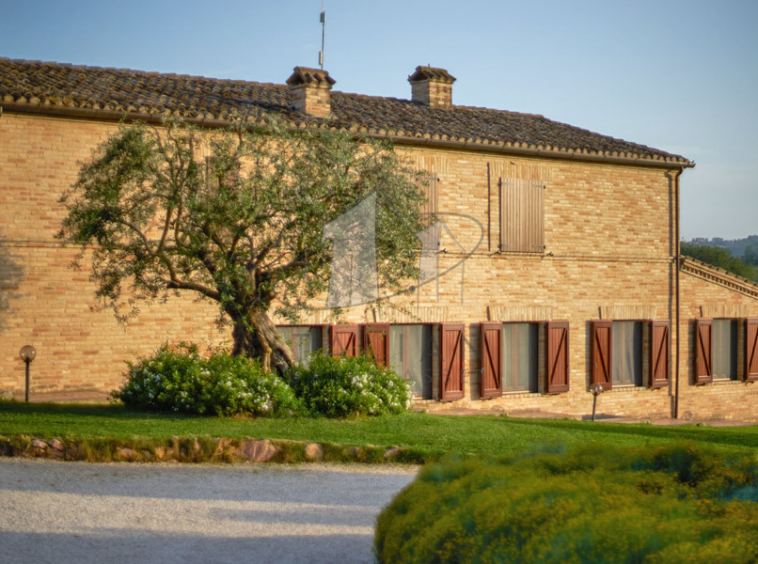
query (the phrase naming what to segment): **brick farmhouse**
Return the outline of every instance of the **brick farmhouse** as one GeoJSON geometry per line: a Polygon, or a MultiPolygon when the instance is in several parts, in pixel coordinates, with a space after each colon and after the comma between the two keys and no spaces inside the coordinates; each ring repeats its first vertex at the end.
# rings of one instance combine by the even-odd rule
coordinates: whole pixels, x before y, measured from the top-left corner
{"type": "Polygon", "coordinates": [[[120,384],[125,360],[147,355],[164,342],[188,341],[216,346],[231,340],[215,326],[216,306],[190,295],[143,305],[139,318],[124,327],[97,301],[87,271],[69,268],[77,251],[53,239],[66,212],[58,197],[75,181],[80,163],[126,119],[154,122],[169,114],[208,128],[224,126],[233,113],[252,107],[281,114],[295,127],[331,127],[392,140],[413,166],[428,173],[427,212],[436,214],[439,221],[422,236],[422,277],[402,296],[347,308],[338,316],[325,307],[304,315],[299,326],[281,327],[300,359],[319,346],[340,355],[367,351],[409,377],[419,402],[433,409],[454,405],[507,411],[536,410],[571,415],[586,414],[592,407],[592,384],[602,385],[601,411],[611,415],[758,419],[758,285],[678,254],[680,175],[695,164],[686,158],[528,114],[453,105],[453,77],[443,69],[418,67],[410,77],[411,100],[349,94],[332,90],[335,81],[324,71],[298,67],[284,85],[0,59],[0,390],[18,393],[24,389],[24,366],[18,351],[25,344],[36,346],[32,385],[34,390],[109,390],[120,384]]]}

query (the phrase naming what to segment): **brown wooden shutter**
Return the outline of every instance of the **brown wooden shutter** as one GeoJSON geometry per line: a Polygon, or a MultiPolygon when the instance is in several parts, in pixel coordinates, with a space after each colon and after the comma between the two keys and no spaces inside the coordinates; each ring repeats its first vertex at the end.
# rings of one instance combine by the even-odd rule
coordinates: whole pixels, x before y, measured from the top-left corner
{"type": "Polygon", "coordinates": [[[464,323],[442,323],[440,327],[440,340],[441,346],[440,369],[440,399],[444,401],[460,399],[465,396],[464,383],[464,359],[463,355],[464,323]]]}
{"type": "Polygon", "coordinates": [[[670,371],[670,324],[669,320],[655,320],[650,322],[650,378],[649,380],[651,388],[659,388],[668,387],[670,371]]]}
{"type": "Polygon", "coordinates": [[[388,366],[389,360],[390,327],[389,323],[372,323],[363,326],[363,351],[366,356],[374,360],[376,365],[384,367],[388,366]]]}
{"type": "Polygon", "coordinates": [[[712,319],[701,318],[696,320],[695,327],[695,384],[701,384],[709,383],[713,380],[712,357],[712,319]]]}
{"type": "Polygon", "coordinates": [[[493,323],[481,323],[480,330],[480,345],[481,373],[480,390],[482,398],[487,398],[498,397],[502,395],[502,359],[501,355],[502,339],[502,323],[493,323]]]}
{"type": "Polygon", "coordinates": [[[744,373],[746,381],[754,381],[758,380],[758,318],[749,318],[745,320],[745,366],[744,373]]]}
{"type": "Polygon", "coordinates": [[[612,321],[606,320],[592,321],[591,338],[591,384],[600,384],[604,390],[610,390],[612,387],[612,321]]]}
{"type": "Polygon", "coordinates": [[[569,391],[569,321],[551,321],[546,324],[546,347],[547,367],[546,384],[545,389],[546,393],[557,393],[569,391]]]}
{"type": "Polygon", "coordinates": [[[339,357],[346,356],[353,357],[358,355],[358,330],[359,326],[356,324],[351,324],[347,325],[330,325],[330,349],[332,357],[339,357]]]}

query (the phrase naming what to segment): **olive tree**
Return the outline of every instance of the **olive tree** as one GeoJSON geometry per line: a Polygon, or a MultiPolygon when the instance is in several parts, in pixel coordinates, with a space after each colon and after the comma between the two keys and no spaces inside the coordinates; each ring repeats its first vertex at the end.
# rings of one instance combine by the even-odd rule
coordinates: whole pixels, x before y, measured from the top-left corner
{"type": "Polygon", "coordinates": [[[368,198],[375,198],[375,268],[381,288],[394,290],[417,275],[418,241],[416,234],[430,222],[418,212],[424,199],[418,180],[388,142],[356,137],[326,128],[295,129],[277,118],[236,119],[228,129],[208,131],[175,120],[158,127],[141,124],[124,125],[95,151],[91,161],[81,166],[77,182],[61,198],[68,211],[58,238],[82,248],[79,258],[91,254],[92,279],[98,284],[97,295],[113,306],[122,321],[137,313],[136,300],[165,298],[169,293],[192,292],[218,303],[220,321],[232,324],[233,353],[262,358],[265,366],[285,370],[292,362],[292,353],[271,320],[272,309],[292,319],[328,290],[332,264],[332,242],[324,236],[324,227],[368,198]],[[122,292],[128,287],[128,301],[122,292]]]}

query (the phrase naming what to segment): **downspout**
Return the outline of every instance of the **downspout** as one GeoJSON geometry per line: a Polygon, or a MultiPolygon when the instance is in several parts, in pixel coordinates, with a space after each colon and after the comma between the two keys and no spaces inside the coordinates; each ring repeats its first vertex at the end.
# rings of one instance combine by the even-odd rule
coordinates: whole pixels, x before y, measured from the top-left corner
{"type": "Polygon", "coordinates": [[[680,244],[680,186],[679,179],[684,169],[680,169],[673,173],[675,208],[675,312],[676,336],[675,371],[674,419],[679,419],[680,366],[680,352],[681,348],[680,335],[680,271],[681,267],[680,244]]]}

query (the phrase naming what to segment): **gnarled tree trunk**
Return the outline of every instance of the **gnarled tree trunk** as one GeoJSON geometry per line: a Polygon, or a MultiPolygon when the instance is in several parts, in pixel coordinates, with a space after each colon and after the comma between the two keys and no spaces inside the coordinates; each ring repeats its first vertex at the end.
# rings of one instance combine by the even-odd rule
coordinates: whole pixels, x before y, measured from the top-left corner
{"type": "Polygon", "coordinates": [[[251,358],[261,358],[264,369],[269,370],[273,369],[284,374],[294,363],[292,353],[287,343],[282,337],[264,309],[253,309],[244,316],[235,316],[231,314],[234,325],[233,334],[233,355],[244,355],[251,358]]]}

